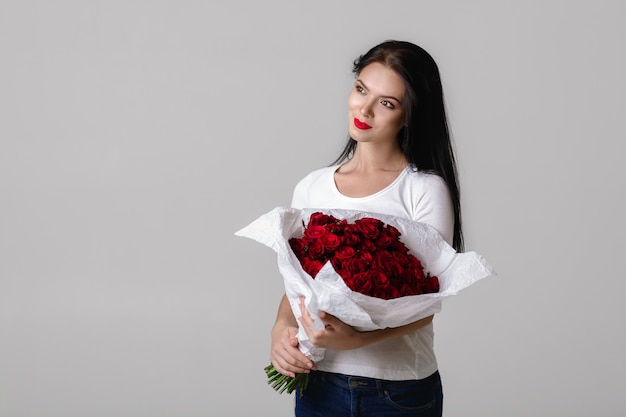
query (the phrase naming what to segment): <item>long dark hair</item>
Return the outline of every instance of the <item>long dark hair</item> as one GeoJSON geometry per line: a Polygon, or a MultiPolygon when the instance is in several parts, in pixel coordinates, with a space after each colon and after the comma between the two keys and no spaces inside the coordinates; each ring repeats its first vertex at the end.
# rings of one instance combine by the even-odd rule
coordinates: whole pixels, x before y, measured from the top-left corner
{"type": "MultiPolygon", "coordinates": [[[[418,171],[431,172],[443,178],[449,189],[454,211],[454,222],[453,247],[458,251],[463,251],[464,247],[461,217],[460,192],[456,163],[445,111],[442,86],[438,67],[431,55],[422,48],[410,42],[389,40],[374,47],[354,61],[353,72],[357,77],[363,68],[374,62],[381,63],[399,74],[403,80],[405,88],[405,100],[403,104],[407,124],[398,132],[398,142],[409,164],[418,171]]],[[[340,163],[353,155],[357,142],[350,137],[347,144],[334,164],[340,163]]]]}

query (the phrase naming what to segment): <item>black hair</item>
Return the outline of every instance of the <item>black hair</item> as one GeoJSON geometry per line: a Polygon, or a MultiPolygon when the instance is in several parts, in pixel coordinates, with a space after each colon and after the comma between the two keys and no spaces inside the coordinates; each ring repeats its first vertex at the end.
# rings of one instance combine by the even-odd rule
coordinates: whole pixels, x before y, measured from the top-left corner
{"type": "MultiPolygon", "coordinates": [[[[405,88],[404,112],[406,125],[402,127],[398,134],[398,143],[410,165],[416,170],[433,173],[443,178],[449,189],[454,211],[454,230],[452,246],[458,251],[463,251],[464,246],[461,217],[460,192],[456,162],[445,111],[442,86],[438,67],[431,55],[422,48],[410,42],[389,40],[374,47],[353,62],[353,73],[357,76],[368,65],[377,61],[399,74],[403,80],[405,88]]],[[[353,155],[357,142],[349,137],[348,142],[339,157],[335,160],[334,164],[340,163],[353,155]]]]}

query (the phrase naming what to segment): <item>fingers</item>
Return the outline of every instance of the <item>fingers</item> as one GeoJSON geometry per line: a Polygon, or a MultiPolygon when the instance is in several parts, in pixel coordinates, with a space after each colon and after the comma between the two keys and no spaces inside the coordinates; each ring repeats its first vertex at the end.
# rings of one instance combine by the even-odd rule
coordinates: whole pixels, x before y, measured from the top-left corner
{"type": "Polygon", "coordinates": [[[323,311],[322,310],[319,314],[320,319],[324,322],[326,328],[331,327],[337,328],[340,325],[345,324],[340,320],[338,319],[334,316],[323,311]]]}
{"type": "Polygon", "coordinates": [[[310,340],[313,336],[313,332],[311,328],[313,327],[314,321],[304,303],[304,298],[300,296],[300,301],[299,308],[300,306],[301,316],[296,320],[299,322],[300,326],[305,332],[310,340]]]}
{"type": "Polygon", "coordinates": [[[304,330],[311,344],[316,348],[337,349],[351,349],[357,347],[359,342],[354,329],[336,317],[323,311],[319,311],[317,314],[324,325],[324,327],[317,330],[312,329],[315,321],[304,304],[304,298],[301,296],[299,306],[302,315],[297,319],[301,328],[304,330]]]}
{"type": "Polygon", "coordinates": [[[287,328],[288,338],[288,342],[291,346],[296,347],[297,347],[299,343],[297,338],[297,334],[298,332],[297,328],[289,328],[288,330],[287,328]]]}
{"type": "MultiPolygon", "coordinates": [[[[309,337],[317,332],[310,330],[315,322],[306,308],[303,303],[300,303],[300,307],[302,315],[298,320],[305,331],[309,337]]],[[[343,323],[335,317],[323,311],[321,311],[317,314],[324,324],[326,329],[330,326],[332,327],[337,324],[343,323]]]]}
{"type": "Polygon", "coordinates": [[[313,363],[303,355],[294,354],[286,350],[274,351],[271,357],[271,361],[274,366],[280,373],[293,377],[298,373],[309,373],[312,369],[316,369],[313,363]]]}
{"type": "Polygon", "coordinates": [[[308,373],[312,368],[312,363],[309,367],[305,360],[300,360],[288,352],[286,350],[273,352],[270,359],[277,371],[283,374],[294,378],[296,373],[308,373]]]}
{"type": "Polygon", "coordinates": [[[296,373],[307,373],[316,368],[314,364],[298,349],[298,341],[296,337],[297,333],[297,328],[292,327],[285,329],[281,337],[273,343],[270,355],[270,360],[278,372],[294,378],[296,373]]]}

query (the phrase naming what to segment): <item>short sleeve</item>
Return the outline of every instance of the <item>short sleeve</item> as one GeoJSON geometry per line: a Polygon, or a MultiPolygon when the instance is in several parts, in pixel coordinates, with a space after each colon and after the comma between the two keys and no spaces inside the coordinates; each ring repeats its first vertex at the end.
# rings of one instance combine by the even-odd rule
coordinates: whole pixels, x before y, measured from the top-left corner
{"type": "Polygon", "coordinates": [[[294,188],[292,196],[291,207],[298,209],[302,209],[308,206],[307,199],[307,187],[305,183],[307,181],[307,177],[299,181],[294,188]]]}
{"type": "Polygon", "coordinates": [[[424,191],[416,203],[414,210],[414,220],[428,224],[437,230],[448,244],[452,244],[454,232],[454,211],[448,187],[443,178],[436,175],[431,174],[426,176],[424,184],[424,191]]]}

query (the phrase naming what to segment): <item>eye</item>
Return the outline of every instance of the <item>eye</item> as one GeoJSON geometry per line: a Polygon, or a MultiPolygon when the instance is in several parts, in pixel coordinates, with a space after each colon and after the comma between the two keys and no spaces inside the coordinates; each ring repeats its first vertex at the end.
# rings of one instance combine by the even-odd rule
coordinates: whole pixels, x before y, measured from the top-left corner
{"type": "Polygon", "coordinates": [[[356,91],[362,94],[365,94],[366,92],[364,88],[360,85],[356,84],[358,85],[355,85],[355,87],[356,91]]]}
{"type": "Polygon", "coordinates": [[[384,106],[390,109],[394,109],[395,108],[394,104],[387,100],[381,100],[380,104],[381,103],[384,106]]]}

